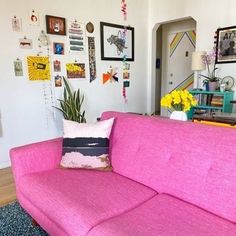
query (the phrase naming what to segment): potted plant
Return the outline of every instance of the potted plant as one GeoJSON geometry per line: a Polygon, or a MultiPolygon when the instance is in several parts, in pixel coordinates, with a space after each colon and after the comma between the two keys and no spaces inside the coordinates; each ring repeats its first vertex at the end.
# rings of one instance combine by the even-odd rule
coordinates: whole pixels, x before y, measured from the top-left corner
{"type": "Polygon", "coordinates": [[[72,91],[67,81],[63,76],[63,81],[65,86],[64,89],[63,95],[63,99],[57,99],[60,103],[60,107],[54,107],[57,109],[62,112],[63,116],[66,120],[70,120],[75,121],[79,123],[86,123],[85,115],[85,111],[81,111],[81,109],[84,99],[84,95],[81,95],[80,92],[79,87],[76,91],[72,91]]]}
{"type": "Polygon", "coordinates": [[[196,100],[188,90],[175,90],[170,93],[165,95],[161,100],[161,106],[166,107],[172,110],[172,112],[170,118],[171,119],[187,121],[187,116],[186,112],[190,110],[192,106],[196,106],[197,105],[197,101],[196,100]]]}
{"type": "Polygon", "coordinates": [[[205,85],[207,91],[215,91],[218,87],[218,81],[221,79],[216,76],[216,70],[218,69],[216,66],[215,61],[215,57],[216,55],[214,50],[212,53],[202,55],[202,59],[204,64],[206,65],[207,71],[207,75],[199,75],[205,78],[203,81],[203,85],[205,85]]]}

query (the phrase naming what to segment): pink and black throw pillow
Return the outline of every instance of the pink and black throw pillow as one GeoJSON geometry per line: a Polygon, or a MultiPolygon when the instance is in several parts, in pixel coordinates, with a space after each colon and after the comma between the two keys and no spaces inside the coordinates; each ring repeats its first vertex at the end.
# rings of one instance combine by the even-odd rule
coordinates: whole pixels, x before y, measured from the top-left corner
{"type": "Polygon", "coordinates": [[[67,120],[63,120],[64,135],[63,136],[63,154],[62,159],[60,165],[66,168],[82,168],[89,169],[108,170],[112,169],[108,155],[109,153],[109,138],[113,124],[114,118],[102,121],[92,124],[83,123],[79,123],[72,121],[67,120]]]}

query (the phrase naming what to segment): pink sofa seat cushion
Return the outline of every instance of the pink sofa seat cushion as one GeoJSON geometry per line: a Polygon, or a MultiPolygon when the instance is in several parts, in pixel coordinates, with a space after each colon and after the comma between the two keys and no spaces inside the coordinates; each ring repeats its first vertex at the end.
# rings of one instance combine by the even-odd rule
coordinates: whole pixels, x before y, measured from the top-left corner
{"type": "Polygon", "coordinates": [[[105,172],[86,170],[57,169],[53,170],[37,173],[27,175],[22,178],[19,184],[19,189],[20,193],[39,209],[43,213],[50,219],[57,223],[69,235],[85,235],[90,228],[99,223],[115,215],[118,215],[133,208],[138,206],[138,205],[156,195],[155,191],[136,182],[112,172],[105,172]]]}
{"type": "Polygon", "coordinates": [[[128,236],[132,235],[139,236],[155,236],[163,235],[168,236],[173,235],[184,236],[188,235],[195,236],[204,235],[220,236],[224,235],[231,236],[236,235],[236,226],[235,224],[201,209],[195,206],[178,199],[169,195],[161,194],[154,197],[140,206],[128,212],[104,222],[90,230],[88,236],[128,236]]]}

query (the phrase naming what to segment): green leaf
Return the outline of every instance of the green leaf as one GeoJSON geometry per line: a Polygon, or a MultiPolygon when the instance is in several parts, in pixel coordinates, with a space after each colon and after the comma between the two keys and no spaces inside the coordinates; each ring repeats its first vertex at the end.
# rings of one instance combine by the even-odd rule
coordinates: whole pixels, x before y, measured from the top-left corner
{"type": "Polygon", "coordinates": [[[58,100],[60,104],[60,108],[56,107],[54,107],[62,113],[65,119],[80,122],[86,122],[85,115],[85,111],[81,111],[81,108],[84,101],[84,95],[82,95],[80,94],[80,90],[78,89],[75,91],[72,90],[67,80],[63,77],[64,85],[65,85],[63,93],[63,99],[56,99],[58,100]]]}

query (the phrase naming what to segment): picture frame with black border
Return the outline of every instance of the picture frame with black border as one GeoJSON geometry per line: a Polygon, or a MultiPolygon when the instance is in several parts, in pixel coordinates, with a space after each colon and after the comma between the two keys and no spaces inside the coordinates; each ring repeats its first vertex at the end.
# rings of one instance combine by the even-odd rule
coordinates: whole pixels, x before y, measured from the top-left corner
{"type": "Polygon", "coordinates": [[[235,63],[236,61],[236,26],[229,26],[231,27],[226,27],[217,29],[216,40],[216,64],[223,63],[235,63]]]}
{"type": "Polygon", "coordinates": [[[134,61],[134,27],[120,25],[104,22],[100,22],[100,26],[101,48],[101,60],[106,60],[121,61],[125,59],[127,61],[134,61]]]}

